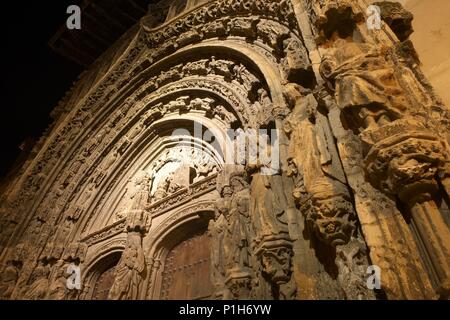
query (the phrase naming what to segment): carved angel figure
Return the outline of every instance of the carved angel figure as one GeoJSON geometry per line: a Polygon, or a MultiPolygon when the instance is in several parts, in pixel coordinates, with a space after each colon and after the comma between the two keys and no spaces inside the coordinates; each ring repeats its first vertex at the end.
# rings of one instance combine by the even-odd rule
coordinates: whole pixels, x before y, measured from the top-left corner
{"type": "Polygon", "coordinates": [[[196,163],[194,164],[194,168],[196,171],[196,177],[194,181],[195,182],[199,181],[217,172],[217,165],[207,159],[203,159],[205,160],[201,163],[196,163]]]}
{"type": "Polygon", "coordinates": [[[157,201],[162,199],[168,195],[168,192],[171,181],[171,176],[167,176],[159,183],[156,190],[154,194],[154,201],[157,201]]]}

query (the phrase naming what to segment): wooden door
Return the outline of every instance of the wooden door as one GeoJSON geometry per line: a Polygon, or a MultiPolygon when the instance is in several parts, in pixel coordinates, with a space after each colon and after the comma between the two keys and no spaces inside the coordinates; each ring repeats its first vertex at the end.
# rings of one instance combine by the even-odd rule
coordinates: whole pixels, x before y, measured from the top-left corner
{"type": "Polygon", "coordinates": [[[112,266],[102,273],[99,277],[95,285],[93,293],[93,300],[107,300],[109,292],[113,284],[114,280],[114,276],[115,268],[117,266],[112,266]]]}
{"type": "Polygon", "coordinates": [[[172,249],[168,255],[166,261],[162,277],[162,284],[161,299],[166,300],[192,300],[207,299],[211,298],[213,291],[213,286],[210,279],[210,243],[209,238],[205,232],[194,236],[184,241],[172,249]]]}

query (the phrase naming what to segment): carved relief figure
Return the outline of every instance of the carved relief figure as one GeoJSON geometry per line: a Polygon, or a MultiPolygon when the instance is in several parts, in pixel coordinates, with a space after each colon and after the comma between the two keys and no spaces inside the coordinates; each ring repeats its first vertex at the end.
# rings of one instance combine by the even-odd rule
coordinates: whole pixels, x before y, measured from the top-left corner
{"type": "Polygon", "coordinates": [[[50,274],[50,269],[48,264],[44,261],[40,260],[37,267],[34,270],[29,281],[29,285],[25,289],[23,293],[23,298],[27,300],[40,300],[45,298],[48,292],[49,288],[49,282],[48,278],[50,274]]]}
{"type": "Polygon", "coordinates": [[[348,189],[340,180],[343,176],[341,167],[333,166],[336,170],[331,171],[328,163],[331,159],[325,148],[319,148],[317,126],[309,119],[314,119],[317,102],[312,94],[301,95],[303,88],[288,84],[287,91],[294,110],[286,121],[286,130],[290,138],[289,155],[291,166],[291,174],[297,177],[298,184],[293,195],[299,203],[303,204],[301,208],[305,215],[306,220],[318,238],[329,244],[335,245],[347,242],[354,228],[352,221],[354,213],[348,189]],[[311,201],[309,206],[307,201],[311,201]]]}
{"type": "Polygon", "coordinates": [[[153,181],[152,174],[146,173],[145,172],[138,176],[135,181],[134,192],[130,199],[132,200],[132,205],[131,210],[139,209],[144,209],[147,204],[148,204],[153,181]]]}
{"type": "Polygon", "coordinates": [[[271,176],[267,176],[259,174],[255,174],[252,179],[252,193],[254,194],[251,207],[252,219],[258,238],[262,238],[266,236],[274,235],[278,235],[282,233],[287,233],[287,223],[285,215],[286,201],[281,181],[282,177],[279,175],[271,176]]]}
{"type": "Polygon", "coordinates": [[[52,300],[65,300],[67,297],[67,275],[66,273],[68,264],[67,266],[62,260],[59,264],[55,265],[56,270],[56,274],[55,274],[51,283],[49,287],[49,291],[47,299],[52,300]]]}
{"type": "Polygon", "coordinates": [[[141,242],[142,240],[140,234],[135,232],[128,233],[127,244],[115,272],[115,278],[114,283],[109,293],[109,299],[116,300],[122,300],[137,299],[139,292],[139,285],[142,280],[142,273],[145,267],[145,260],[141,242]]]}
{"type": "Polygon", "coordinates": [[[225,217],[227,222],[224,238],[224,246],[223,246],[226,271],[226,276],[225,283],[228,290],[224,296],[225,299],[245,299],[250,297],[252,273],[251,268],[251,245],[253,234],[249,217],[249,204],[250,197],[249,186],[240,172],[235,172],[230,175],[229,182],[233,193],[231,197],[230,196],[228,213],[225,217]]]}
{"type": "Polygon", "coordinates": [[[287,205],[287,200],[284,192],[283,177],[279,175],[267,176],[258,173],[253,175],[251,187],[253,197],[250,213],[256,236],[254,244],[259,261],[261,265],[263,275],[268,279],[272,287],[276,287],[278,289],[271,293],[276,299],[290,299],[295,295],[296,287],[293,281],[291,281],[292,267],[292,242],[289,235],[287,219],[285,212],[287,205]]]}
{"type": "Polygon", "coordinates": [[[136,211],[131,211],[127,219],[127,224],[126,228],[127,234],[127,243],[120,260],[115,270],[114,278],[114,282],[109,292],[108,298],[114,300],[123,300],[138,299],[139,295],[139,288],[143,279],[143,273],[146,266],[144,251],[142,247],[142,238],[144,234],[149,228],[150,222],[146,212],[142,210],[138,210],[136,211]]]}
{"type": "Polygon", "coordinates": [[[237,174],[230,178],[230,183],[233,191],[233,195],[230,200],[229,219],[229,223],[227,235],[234,245],[228,256],[227,254],[227,266],[230,268],[241,268],[250,266],[250,254],[249,250],[251,233],[252,234],[249,223],[249,202],[250,196],[248,183],[244,180],[245,179],[237,174]]]}
{"type": "MultiPolygon", "coordinates": [[[[412,46],[404,42],[411,32],[411,18],[405,12],[396,23],[384,21],[382,30],[368,32],[361,0],[157,0],[150,11],[135,0],[131,11],[121,5],[122,18],[131,17],[138,22],[90,66],[54,112],[54,123],[31,151],[25,163],[0,186],[0,299],[69,299],[109,295],[110,299],[135,299],[171,296],[164,283],[176,266],[183,266],[183,276],[195,269],[206,282],[174,281],[174,291],[196,291],[205,284],[204,298],[243,299],[322,299],[326,298],[371,299],[375,296],[364,283],[369,262],[383,267],[383,294],[392,299],[448,298],[450,294],[450,234],[448,214],[450,182],[449,121],[448,111],[420,71],[412,46]],[[202,235],[195,266],[163,256],[179,237],[203,230],[209,219],[207,240],[202,235]],[[93,262],[92,284],[85,286],[82,293],[66,289],[66,264],[89,265],[93,262]],[[225,139],[193,139],[189,134],[170,134],[171,129],[182,128],[195,133],[197,123],[201,124],[201,135],[224,133],[225,139]],[[27,253],[18,258],[7,254],[16,243],[24,243],[27,253]],[[285,131],[269,137],[255,130],[283,127],[285,131]],[[232,156],[242,170],[224,168],[232,156]],[[253,141],[246,135],[251,129],[260,140],[253,141]],[[157,224],[147,238],[152,216],[157,224]],[[176,136],[192,141],[176,145],[176,136]],[[210,216],[213,202],[216,206],[214,220],[210,216]],[[229,138],[228,128],[240,134],[229,138]],[[119,260],[116,248],[124,248],[119,260]]],[[[118,28],[123,24],[108,18],[108,12],[99,16],[118,28]]],[[[56,38],[66,41],[67,33],[57,34],[56,38]]],[[[89,25],[80,37],[89,37],[89,25]]]]}
{"type": "Polygon", "coordinates": [[[211,264],[212,268],[211,277],[213,283],[216,289],[216,295],[223,296],[226,272],[225,263],[225,251],[224,247],[225,243],[225,233],[227,232],[228,218],[230,206],[230,202],[232,194],[232,190],[230,186],[227,185],[222,187],[221,195],[221,199],[216,202],[215,214],[215,218],[209,222],[208,233],[211,238],[211,264]]]}
{"type": "Polygon", "coordinates": [[[168,195],[169,187],[171,182],[171,178],[172,177],[168,176],[164,178],[163,179],[159,184],[154,194],[153,199],[155,202],[160,200],[167,196],[168,195]]]}
{"type": "Polygon", "coordinates": [[[365,129],[376,128],[401,117],[407,108],[407,102],[403,92],[394,74],[393,64],[386,57],[387,51],[382,47],[366,44],[337,40],[333,49],[329,50],[323,59],[320,68],[322,77],[329,81],[330,87],[334,91],[337,105],[361,125],[365,129]]]}
{"type": "Polygon", "coordinates": [[[196,163],[194,164],[194,168],[196,171],[196,177],[193,182],[195,182],[199,181],[207,177],[216,173],[217,171],[217,165],[214,163],[206,160],[205,158],[201,163],[196,163]]]}
{"type": "Polygon", "coordinates": [[[215,107],[214,107],[212,112],[214,117],[216,115],[224,121],[229,125],[230,125],[237,121],[237,119],[235,115],[231,112],[226,109],[223,105],[219,105],[215,107]]]}

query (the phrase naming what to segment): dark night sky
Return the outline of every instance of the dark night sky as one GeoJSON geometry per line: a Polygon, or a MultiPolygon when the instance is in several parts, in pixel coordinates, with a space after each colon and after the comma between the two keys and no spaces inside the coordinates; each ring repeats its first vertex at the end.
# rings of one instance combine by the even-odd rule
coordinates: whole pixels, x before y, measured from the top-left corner
{"type": "Polygon", "coordinates": [[[0,117],[1,138],[0,155],[0,179],[5,175],[20,153],[19,146],[23,141],[29,137],[39,138],[50,122],[49,113],[76,79],[82,68],[53,52],[47,44],[49,40],[65,22],[67,18],[66,9],[71,4],[81,4],[78,0],[38,1],[28,0],[26,1],[9,1],[2,4],[1,12],[2,36],[1,45],[2,65],[1,86],[2,103],[0,117]]]}

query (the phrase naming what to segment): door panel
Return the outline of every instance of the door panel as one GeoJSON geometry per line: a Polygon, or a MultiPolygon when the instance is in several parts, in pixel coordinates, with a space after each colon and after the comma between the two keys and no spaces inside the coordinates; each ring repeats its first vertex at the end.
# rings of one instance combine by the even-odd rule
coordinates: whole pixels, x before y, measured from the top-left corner
{"type": "Polygon", "coordinates": [[[172,249],[168,255],[162,277],[162,286],[161,299],[168,300],[173,300],[177,299],[188,300],[208,299],[212,297],[213,287],[210,278],[210,243],[209,238],[205,232],[194,236],[184,241],[172,249]]]}
{"type": "Polygon", "coordinates": [[[111,267],[104,272],[103,272],[98,279],[94,288],[93,296],[93,300],[107,300],[109,292],[113,284],[114,280],[115,265],[111,267]]]}

